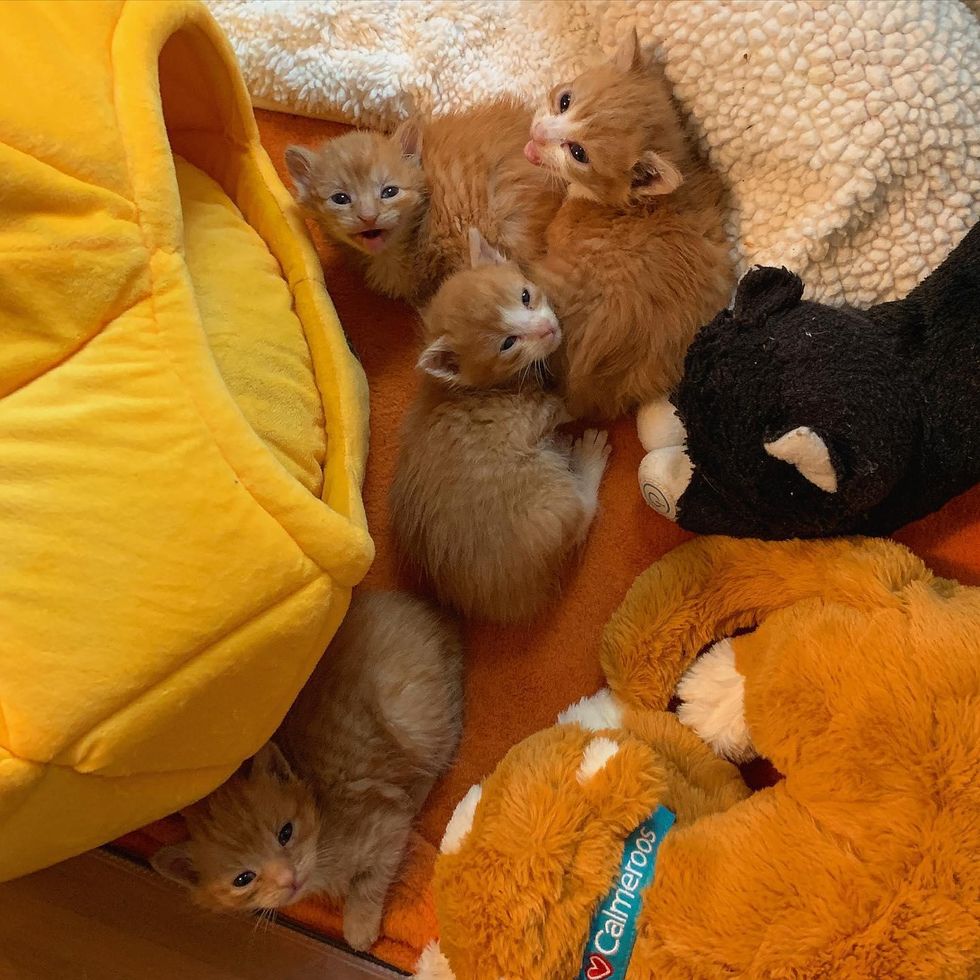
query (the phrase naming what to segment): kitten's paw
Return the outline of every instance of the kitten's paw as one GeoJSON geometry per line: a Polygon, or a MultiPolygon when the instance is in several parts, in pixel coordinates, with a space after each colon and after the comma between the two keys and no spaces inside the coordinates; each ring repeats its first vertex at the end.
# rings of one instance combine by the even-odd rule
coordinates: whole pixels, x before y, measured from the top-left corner
{"type": "Polygon", "coordinates": [[[583,473],[598,470],[599,476],[604,471],[611,452],[611,445],[609,444],[607,432],[588,428],[583,434],[573,445],[573,459],[578,469],[583,473]]]}
{"type": "Polygon", "coordinates": [[[380,934],[382,913],[381,908],[371,909],[361,907],[356,909],[345,908],[343,918],[343,929],[344,939],[351,948],[357,951],[367,951],[378,939],[380,934]]]}
{"type": "Polygon", "coordinates": [[[745,720],[744,707],[744,677],[736,671],[734,650],[730,640],[726,639],[715,644],[707,651],[686,671],[678,685],[677,694],[683,703],[677,709],[678,719],[697,733],[717,754],[734,762],[748,761],[757,755],[745,720]]]}

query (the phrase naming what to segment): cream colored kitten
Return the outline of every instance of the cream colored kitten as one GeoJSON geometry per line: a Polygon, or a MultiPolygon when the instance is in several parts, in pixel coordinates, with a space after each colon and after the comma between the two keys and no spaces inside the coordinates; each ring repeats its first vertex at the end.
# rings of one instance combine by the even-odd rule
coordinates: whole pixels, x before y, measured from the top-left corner
{"type": "Polygon", "coordinates": [[[394,528],[404,557],[416,565],[441,600],[470,617],[503,622],[530,619],[557,591],[562,566],[584,539],[596,511],[598,487],[609,454],[605,433],[588,432],[573,445],[556,434],[556,427],[568,419],[561,401],[543,388],[543,363],[557,348],[561,335],[558,322],[539,288],[513,263],[505,260],[472,231],[472,268],[447,279],[423,315],[427,345],[418,363],[425,373],[420,392],[406,419],[391,496],[394,528]]]}
{"type": "Polygon", "coordinates": [[[276,909],[317,893],[344,903],[344,935],[354,949],[366,949],[378,938],[386,893],[401,864],[411,824],[437,777],[448,768],[460,738],[462,650],[458,631],[428,605],[404,593],[365,593],[356,594],[346,619],[271,742],[214,793],[185,811],[190,841],[160,850],[152,861],[157,870],[191,887],[197,902],[209,908],[239,910],[276,909]]]}
{"type": "Polygon", "coordinates": [[[326,234],[360,254],[369,286],[378,291],[423,306],[446,277],[466,265],[468,256],[467,227],[474,226],[490,241],[522,263],[542,254],[545,229],[562,201],[549,175],[530,165],[521,152],[531,117],[529,110],[510,100],[500,100],[481,107],[426,122],[409,121],[390,137],[364,132],[348,133],[316,148],[288,147],[285,158],[301,204],[319,221],[326,234]]]}

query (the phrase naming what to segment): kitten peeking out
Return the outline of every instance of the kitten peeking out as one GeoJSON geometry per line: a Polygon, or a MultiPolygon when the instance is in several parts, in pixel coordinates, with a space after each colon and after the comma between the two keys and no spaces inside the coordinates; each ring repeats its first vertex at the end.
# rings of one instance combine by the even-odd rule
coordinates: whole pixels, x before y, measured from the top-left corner
{"type": "Polygon", "coordinates": [[[393,523],[400,549],[430,583],[440,600],[472,618],[502,622],[529,620],[557,593],[562,567],[585,539],[598,505],[598,488],[609,454],[605,433],[590,431],[573,444],[555,431],[568,418],[561,400],[544,389],[544,361],[556,351],[562,335],[558,322],[540,288],[513,262],[507,261],[471,229],[471,268],[447,279],[423,315],[426,345],[418,363],[424,374],[421,389],[405,420],[391,496],[393,523]]]}
{"type": "Polygon", "coordinates": [[[356,252],[363,263],[368,284],[376,291],[423,306],[447,276],[466,266],[468,253],[467,228],[472,226],[518,261],[527,262],[543,253],[544,232],[562,199],[546,173],[530,165],[521,152],[531,118],[530,110],[506,98],[478,108],[428,121],[408,120],[391,137],[369,132],[352,132],[328,141],[317,149],[290,146],[285,159],[300,203],[320,224],[327,235],[356,252]]]}
{"type": "Polygon", "coordinates": [[[401,863],[410,827],[437,777],[449,767],[460,737],[462,702],[462,651],[458,631],[428,605],[406,594],[393,593],[357,593],[340,629],[270,743],[215,792],[185,811],[190,841],[158,851],[151,862],[157,871],[191,888],[198,904],[218,910],[278,909],[319,893],[344,904],[344,935],[351,948],[368,949],[379,936],[384,899],[401,863]]]}
{"type": "Polygon", "coordinates": [[[698,328],[727,304],[734,281],[733,264],[724,231],[724,188],[718,176],[696,158],[687,141],[661,67],[644,59],[633,30],[612,59],[555,88],[534,121],[526,156],[568,184],[569,196],[547,231],[547,255],[532,268],[561,320],[566,340],[555,365],[563,384],[568,410],[576,417],[613,418],[651,400],[662,398],[679,381],[685,353],[698,328]]]}
{"type": "Polygon", "coordinates": [[[406,131],[394,139],[375,132],[355,131],[327,142],[318,150],[297,146],[287,147],[285,159],[296,188],[298,202],[313,214],[327,235],[367,256],[376,257],[390,247],[397,251],[407,248],[423,212],[427,190],[411,132],[406,131]]]}

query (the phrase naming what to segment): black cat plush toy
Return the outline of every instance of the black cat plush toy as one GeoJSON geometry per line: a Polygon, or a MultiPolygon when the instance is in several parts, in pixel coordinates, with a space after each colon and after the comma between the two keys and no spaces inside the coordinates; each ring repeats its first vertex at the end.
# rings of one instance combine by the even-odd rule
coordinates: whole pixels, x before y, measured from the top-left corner
{"type": "Polygon", "coordinates": [[[670,400],[645,406],[638,417],[638,431],[647,453],[638,472],[644,497],[653,508],[690,531],[772,539],[850,534],[884,534],[929,513],[980,480],[980,223],[973,228],[941,266],[903,299],[863,310],[831,307],[802,300],[803,282],[784,268],[755,268],[738,285],[732,310],[723,311],[697,335],[687,354],[684,376],[670,400]]]}

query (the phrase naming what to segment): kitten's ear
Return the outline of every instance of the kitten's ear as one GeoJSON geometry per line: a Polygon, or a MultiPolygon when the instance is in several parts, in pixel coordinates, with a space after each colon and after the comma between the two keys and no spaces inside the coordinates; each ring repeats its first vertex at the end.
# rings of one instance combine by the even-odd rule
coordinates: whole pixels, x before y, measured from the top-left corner
{"type": "Polygon", "coordinates": [[[249,778],[259,775],[265,775],[273,777],[282,783],[288,783],[297,779],[284,755],[274,742],[269,741],[254,756],[249,773],[249,778]]]}
{"type": "Polygon", "coordinates": [[[497,265],[506,264],[507,259],[487,242],[476,227],[470,227],[468,233],[471,268],[477,268],[489,265],[497,265]]]}
{"type": "Polygon", "coordinates": [[[412,115],[398,126],[392,136],[398,143],[404,157],[420,161],[421,157],[423,137],[421,121],[417,115],[412,115]]]}
{"type": "Polygon", "coordinates": [[[199,877],[190,854],[189,844],[184,844],[161,847],[150,859],[151,866],[160,874],[186,887],[196,886],[199,882],[199,877]]]}
{"type": "Polygon", "coordinates": [[[733,306],[733,317],[737,321],[752,325],[760,324],[768,317],[786,311],[798,304],[802,297],[805,286],[799,277],[783,267],[755,267],[747,272],[738,284],[733,306]]]}
{"type": "Polygon", "coordinates": [[[654,196],[670,194],[683,183],[683,176],[674,165],[654,151],[645,151],[632,169],[631,178],[631,188],[634,195],[641,196],[654,196]]]}
{"type": "Polygon", "coordinates": [[[435,378],[453,384],[458,381],[459,373],[459,363],[457,355],[449,346],[445,337],[441,337],[428,346],[422,353],[418,362],[418,367],[435,378]]]}
{"type": "Polygon", "coordinates": [[[309,198],[312,190],[313,178],[313,165],[316,155],[315,151],[309,148],[296,145],[289,145],[285,152],[285,162],[297,192],[297,196],[300,203],[305,203],[309,198]]]}
{"type": "Polygon", "coordinates": [[[635,27],[631,27],[626,36],[617,49],[612,58],[612,64],[621,71],[628,72],[641,68],[643,64],[642,52],[635,27]]]}

